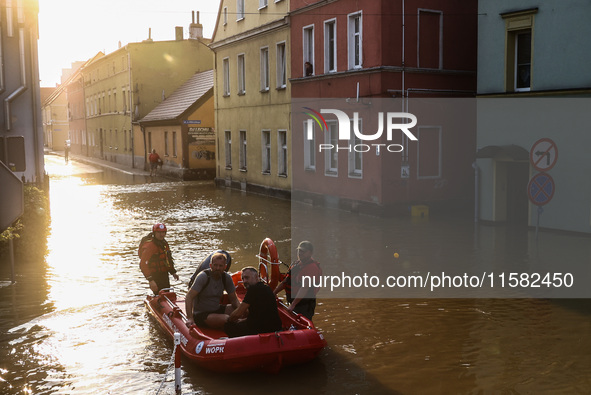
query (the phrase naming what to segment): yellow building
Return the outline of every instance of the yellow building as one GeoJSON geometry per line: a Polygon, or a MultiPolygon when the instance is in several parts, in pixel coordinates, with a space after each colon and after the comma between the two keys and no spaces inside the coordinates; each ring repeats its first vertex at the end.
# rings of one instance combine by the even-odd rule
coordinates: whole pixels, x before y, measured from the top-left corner
{"type": "Polygon", "coordinates": [[[210,40],[197,37],[182,41],[182,34],[177,34],[178,40],[155,42],[149,39],[139,43],[131,43],[91,63],[83,69],[87,136],[84,140],[89,146],[89,155],[138,168],[146,168],[147,156],[153,146],[141,129],[138,122],[173,92],[197,72],[213,69],[213,54],[207,46],[210,40]]]}
{"type": "Polygon", "coordinates": [[[215,175],[215,152],[213,82],[214,70],[209,70],[194,75],[179,88],[143,118],[139,122],[142,131],[147,137],[148,145],[155,149],[163,161],[161,173],[184,179],[213,179],[215,175]]]}
{"type": "Polygon", "coordinates": [[[68,104],[64,83],[56,88],[53,92],[42,104],[42,114],[44,134],[44,145],[50,149],[56,151],[64,151],[65,144],[69,137],[68,104]]]}
{"type": "Polygon", "coordinates": [[[216,132],[217,154],[216,184],[276,196],[289,197],[291,188],[290,149],[291,136],[290,127],[290,103],[291,95],[289,82],[290,68],[288,55],[290,50],[288,13],[289,1],[261,0],[257,1],[233,0],[222,0],[213,37],[210,46],[214,51],[216,68],[214,90],[216,114],[216,132]]]}

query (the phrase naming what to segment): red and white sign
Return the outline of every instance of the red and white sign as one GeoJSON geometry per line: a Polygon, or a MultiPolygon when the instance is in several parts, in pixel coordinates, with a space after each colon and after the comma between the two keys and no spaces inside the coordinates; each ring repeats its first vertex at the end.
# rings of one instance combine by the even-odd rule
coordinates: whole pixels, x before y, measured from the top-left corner
{"type": "Polygon", "coordinates": [[[549,170],[556,164],[558,155],[558,151],[556,143],[552,140],[548,138],[543,138],[534,143],[530,151],[530,161],[534,168],[542,172],[549,170]]]}

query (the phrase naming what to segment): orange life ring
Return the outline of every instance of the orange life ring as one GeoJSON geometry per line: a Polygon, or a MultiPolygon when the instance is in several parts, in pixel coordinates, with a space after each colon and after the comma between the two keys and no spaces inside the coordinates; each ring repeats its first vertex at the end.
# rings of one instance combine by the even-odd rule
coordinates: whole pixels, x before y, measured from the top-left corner
{"type": "Polygon", "coordinates": [[[260,277],[269,285],[271,289],[275,289],[279,281],[280,275],[279,267],[280,263],[278,256],[277,249],[273,241],[269,238],[265,238],[261,244],[259,256],[259,269],[260,277]],[[271,266],[270,271],[270,279],[269,276],[269,265],[271,266]]]}

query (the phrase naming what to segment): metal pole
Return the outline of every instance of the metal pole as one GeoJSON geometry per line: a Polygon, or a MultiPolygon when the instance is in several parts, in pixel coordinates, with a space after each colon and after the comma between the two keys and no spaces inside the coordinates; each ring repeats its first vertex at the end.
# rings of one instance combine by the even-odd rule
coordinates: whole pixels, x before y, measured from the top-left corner
{"type": "Polygon", "coordinates": [[[12,237],[9,241],[9,257],[11,265],[11,282],[13,285],[16,281],[15,280],[15,273],[14,258],[14,254],[13,241],[12,237]]]}
{"type": "Polygon", "coordinates": [[[181,334],[176,331],[174,335],[175,355],[175,390],[178,395],[181,391],[181,352],[180,348],[181,340],[181,334]]]}

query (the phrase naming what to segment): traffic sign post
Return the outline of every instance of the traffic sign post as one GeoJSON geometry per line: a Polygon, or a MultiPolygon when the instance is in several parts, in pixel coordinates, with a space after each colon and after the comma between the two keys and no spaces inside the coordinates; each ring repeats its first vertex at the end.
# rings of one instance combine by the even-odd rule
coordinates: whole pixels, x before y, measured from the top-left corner
{"type": "Polygon", "coordinates": [[[543,212],[543,206],[548,203],[549,203],[553,196],[555,191],[555,186],[554,181],[551,176],[546,173],[539,173],[532,177],[528,185],[528,197],[532,203],[538,206],[537,213],[536,236],[536,241],[538,237],[540,217],[543,212]]]}

